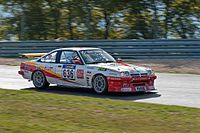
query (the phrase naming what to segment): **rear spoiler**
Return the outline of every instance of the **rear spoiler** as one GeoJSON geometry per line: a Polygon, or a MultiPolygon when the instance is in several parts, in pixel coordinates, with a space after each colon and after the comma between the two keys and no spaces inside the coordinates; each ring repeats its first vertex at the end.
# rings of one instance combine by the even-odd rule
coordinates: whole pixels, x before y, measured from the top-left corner
{"type": "Polygon", "coordinates": [[[40,57],[48,53],[25,53],[21,54],[22,59],[23,58],[26,58],[31,59],[40,57]]]}

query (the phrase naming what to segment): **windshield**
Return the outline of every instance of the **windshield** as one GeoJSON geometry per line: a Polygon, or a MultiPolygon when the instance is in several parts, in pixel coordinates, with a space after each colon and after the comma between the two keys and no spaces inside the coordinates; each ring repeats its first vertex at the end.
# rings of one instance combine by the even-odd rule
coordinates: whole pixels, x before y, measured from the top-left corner
{"type": "Polygon", "coordinates": [[[102,50],[83,50],[81,51],[80,52],[80,53],[82,57],[86,64],[90,64],[101,63],[106,63],[115,62],[115,59],[110,55],[106,52],[102,50]]]}

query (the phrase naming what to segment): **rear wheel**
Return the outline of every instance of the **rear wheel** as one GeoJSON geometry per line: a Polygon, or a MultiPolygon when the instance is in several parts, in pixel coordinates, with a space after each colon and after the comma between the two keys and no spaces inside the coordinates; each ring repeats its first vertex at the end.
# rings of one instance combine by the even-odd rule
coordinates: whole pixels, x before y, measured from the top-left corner
{"type": "Polygon", "coordinates": [[[43,72],[39,71],[37,71],[33,73],[33,78],[32,76],[34,86],[38,89],[44,89],[48,87],[49,85],[49,84],[46,79],[45,74],[44,76],[43,72]]]}
{"type": "Polygon", "coordinates": [[[105,76],[101,75],[96,75],[93,80],[93,88],[95,92],[99,94],[106,93],[108,88],[107,80],[105,76]]]}

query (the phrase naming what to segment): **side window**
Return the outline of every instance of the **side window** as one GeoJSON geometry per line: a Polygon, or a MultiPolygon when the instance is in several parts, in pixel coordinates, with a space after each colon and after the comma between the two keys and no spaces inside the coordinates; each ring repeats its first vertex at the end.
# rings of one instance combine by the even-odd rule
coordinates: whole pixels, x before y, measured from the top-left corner
{"type": "Polygon", "coordinates": [[[62,51],[60,58],[59,62],[60,60],[60,63],[70,64],[74,64],[74,60],[77,59],[79,59],[79,57],[76,52],[72,51],[62,51]]]}
{"type": "Polygon", "coordinates": [[[42,58],[41,57],[41,62],[50,63],[55,63],[56,61],[57,52],[53,52],[53,53],[47,55],[42,58]]]}

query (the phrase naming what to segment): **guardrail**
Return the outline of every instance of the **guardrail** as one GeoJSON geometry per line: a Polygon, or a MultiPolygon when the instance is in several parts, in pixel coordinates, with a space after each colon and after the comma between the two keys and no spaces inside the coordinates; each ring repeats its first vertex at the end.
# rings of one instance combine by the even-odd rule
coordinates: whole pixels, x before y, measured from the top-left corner
{"type": "Polygon", "coordinates": [[[70,47],[96,47],[101,48],[108,52],[117,58],[135,59],[154,58],[165,59],[163,58],[170,59],[183,59],[187,58],[192,59],[200,59],[200,39],[182,39],[178,40],[80,40],[58,41],[28,41],[6,42],[0,42],[0,57],[17,57],[21,55],[19,54],[26,53],[37,53],[48,52],[52,50],[57,48],[70,47]]]}

